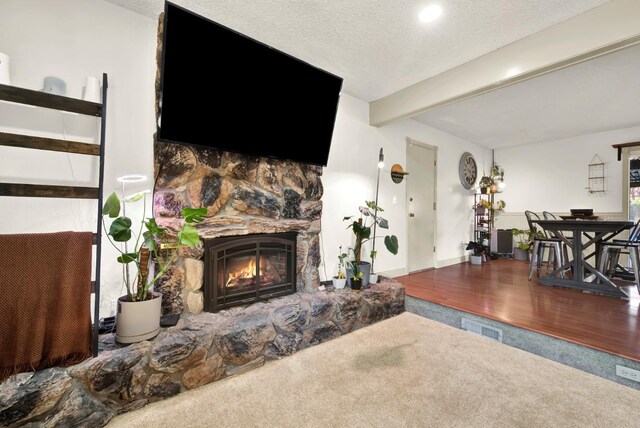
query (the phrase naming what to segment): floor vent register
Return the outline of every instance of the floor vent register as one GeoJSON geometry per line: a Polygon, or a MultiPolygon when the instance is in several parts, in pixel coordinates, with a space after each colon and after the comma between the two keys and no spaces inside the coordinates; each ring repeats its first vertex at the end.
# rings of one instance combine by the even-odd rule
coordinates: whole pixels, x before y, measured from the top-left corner
{"type": "Polygon", "coordinates": [[[502,343],[503,334],[502,330],[494,327],[464,318],[462,318],[461,325],[462,329],[491,339],[495,340],[502,343]]]}

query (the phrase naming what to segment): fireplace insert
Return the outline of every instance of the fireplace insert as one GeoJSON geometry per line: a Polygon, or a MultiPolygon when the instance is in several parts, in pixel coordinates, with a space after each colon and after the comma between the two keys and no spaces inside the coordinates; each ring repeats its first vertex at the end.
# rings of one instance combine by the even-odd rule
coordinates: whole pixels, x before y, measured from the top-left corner
{"type": "Polygon", "coordinates": [[[205,239],[205,265],[204,310],[210,312],[216,312],[226,308],[260,301],[275,297],[294,293],[296,289],[296,244],[297,232],[260,234],[205,239]]]}

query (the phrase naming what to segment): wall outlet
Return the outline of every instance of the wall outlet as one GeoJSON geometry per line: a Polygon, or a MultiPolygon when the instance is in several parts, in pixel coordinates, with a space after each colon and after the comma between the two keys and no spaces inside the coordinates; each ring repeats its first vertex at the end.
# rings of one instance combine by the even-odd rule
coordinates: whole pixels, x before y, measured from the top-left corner
{"type": "Polygon", "coordinates": [[[397,198],[398,197],[394,196],[392,198],[392,204],[397,204],[397,198]]]}
{"type": "Polygon", "coordinates": [[[640,371],[629,368],[624,366],[618,365],[616,365],[616,375],[624,378],[632,380],[638,382],[640,382],[640,371]]]}

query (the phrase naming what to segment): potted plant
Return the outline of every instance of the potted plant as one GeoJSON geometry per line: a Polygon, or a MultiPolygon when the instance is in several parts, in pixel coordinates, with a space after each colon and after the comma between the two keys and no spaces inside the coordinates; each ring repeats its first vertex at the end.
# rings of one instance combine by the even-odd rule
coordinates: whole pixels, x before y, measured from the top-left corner
{"type": "Polygon", "coordinates": [[[362,289],[364,273],[358,269],[358,265],[354,259],[346,262],[348,266],[347,270],[349,275],[349,281],[351,289],[358,290],[362,289]]]}
{"type": "MultiPolygon", "coordinates": [[[[173,262],[176,254],[175,250],[169,250],[169,255],[161,255],[159,251],[159,242],[167,243],[176,248],[181,246],[194,247],[199,243],[199,235],[193,224],[203,220],[207,208],[194,209],[186,208],[182,210],[184,221],[181,229],[175,237],[170,237],[165,228],[158,226],[154,218],[146,218],[144,209],[137,234],[132,228],[132,220],[124,215],[120,217],[121,202],[114,192],[107,199],[102,210],[102,222],[108,240],[119,253],[117,260],[123,267],[123,280],[128,294],[119,298],[116,319],[116,340],[121,343],[133,343],[149,339],[158,334],[161,311],[161,294],[152,291],[152,287],[162,276],[173,262]],[[150,275],[148,263],[151,253],[156,263],[156,270],[150,275]],[[135,278],[129,278],[127,267],[131,265],[137,269],[135,278]],[[131,248],[126,247],[124,252],[117,243],[131,244],[131,248]],[[113,219],[107,229],[106,218],[113,219]]],[[[121,201],[125,203],[138,201],[142,198],[141,193],[121,201]]]]}
{"type": "Polygon", "coordinates": [[[491,188],[493,184],[493,181],[491,177],[484,175],[479,181],[480,193],[484,194],[488,194],[491,193],[491,188]]]}
{"type": "Polygon", "coordinates": [[[477,215],[485,215],[487,210],[490,206],[490,202],[489,201],[484,199],[480,199],[477,203],[474,208],[477,215]]]}
{"type": "Polygon", "coordinates": [[[374,260],[377,255],[377,250],[371,250],[370,255],[370,257],[372,261],[371,265],[372,267],[369,277],[369,283],[372,284],[376,284],[378,281],[378,277],[379,275],[373,271],[373,264],[374,260]]]}
{"type": "Polygon", "coordinates": [[[340,289],[344,288],[347,280],[346,276],[345,267],[345,258],[347,257],[347,253],[342,253],[342,248],[340,245],[339,250],[338,260],[339,260],[338,266],[338,270],[337,275],[333,277],[333,285],[336,289],[340,289]]]}
{"type": "MultiPolygon", "coordinates": [[[[354,260],[357,267],[356,271],[362,273],[363,278],[362,285],[365,286],[369,284],[370,264],[361,260],[361,254],[363,246],[366,242],[382,237],[380,236],[371,236],[372,226],[374,223],[379,227],[383,229],[388,229],[389,225],[387,220],[377,215],[378,212],[385,211],[373,201],[365,201],[366,206],[360,206],[359,209],[361,216],[356,220],[352,220],[353,216],[344,217],[342,221],[351,221],[347,228],[351,228],[355,236],[354,255],[354,260]],[[367,218],[371,218],[371,222],[367,223],[367,218]]],[[[394,235],[388,235],[383,237],[385,246],[390,253],[396,255],[398,251],[398,238],[394,235]]]]}
{"type": "MultiPolygon", "coordinates": [[[[530,251],[532,247],[533,242],[535,238],[533,236],[530,230],[525,230],[513,228],[512,233],[516,240],[516,244],[513,255],[514,260],[529,260],[530,251]]],[[[543,237],[542,232],[538,232],[537,235],[539,237],[543,237]]]]}
{"type": "Polygon", "coordinates": [[[478,265],[482,264],[483,260],[483,255],[488,254],[488,248],[481,243],[473,241],[469,241],[467,245],[466,250],[472,250],[474,254],[470,255],[470,260],[471,264],[478,265]]]}

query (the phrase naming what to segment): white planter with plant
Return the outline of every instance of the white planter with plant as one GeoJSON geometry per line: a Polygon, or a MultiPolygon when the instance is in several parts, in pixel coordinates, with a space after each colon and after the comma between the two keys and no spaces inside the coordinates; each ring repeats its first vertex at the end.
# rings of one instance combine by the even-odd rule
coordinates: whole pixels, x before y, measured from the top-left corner
{"type": "MultiPolygon", "coordinates": [[[[134,343],[152,338],[160,332],[161,294],[153,292],[152,287],[162,276],[175,260],[176,250],[169,250],[170,255],[164,256],[160,254],[158,244],[161,242],[169,245],[173,248],[198,246],[199,235],[193,224],[203,220],[207,208],[194,209],[186,208],[182,210],[184,221],[181,229],[175,237],[168,235],[165,228],[159,227],[154,218],[146,218],[144,209],[138,232],[133,231],[131,218],[120,216],[121,202],[114,192],[107,199],[103,207],[103,226],[109,241],[118,252],[117,261],[122,264],[123,280],[128,294],[119,298],[116,319],[116,341],[123,343],[134,343]],[[157,270],[150,276],[148,262],[151,253],[156,264],[157,270]],[[133,279],[128,276],[128,266],[134,266],[137,273],[133,279]],[[128,243],[131,247],[124,252],[118,244],[128,243]],[[106,217],[113,219],[107,231],[106,217]]],[[[125,203],[134,202],[144,198],[141,193],[121,201],[125,203]]]]}
{"type": "Polygon", "coordinates": [[[339,260],[338,266],[338,270],[337,275],[333,277],[333,286],[337,289],[342,289],[345,287],[347,279],[346,280],[345,263],[345,259],[347,256],[347,254],[342,252],[342,248],[340,245],[339,250],[338,260],[339,260]]]}

